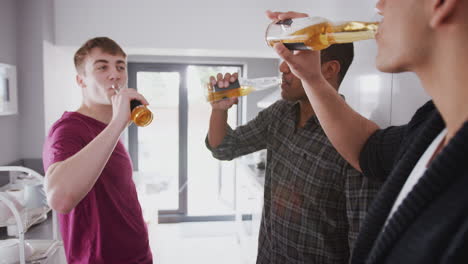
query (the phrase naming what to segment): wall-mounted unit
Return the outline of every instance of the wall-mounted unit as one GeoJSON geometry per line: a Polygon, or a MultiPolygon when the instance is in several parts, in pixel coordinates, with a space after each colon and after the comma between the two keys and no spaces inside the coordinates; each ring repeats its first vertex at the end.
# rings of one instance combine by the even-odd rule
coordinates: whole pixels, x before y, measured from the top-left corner
{"type": "Polygon", "coordinates": [[[5,64],[0,63],[0,115],[12,115],[17,114],[18,110],[17,99],[17,79],[16,66],[5,64]]]}

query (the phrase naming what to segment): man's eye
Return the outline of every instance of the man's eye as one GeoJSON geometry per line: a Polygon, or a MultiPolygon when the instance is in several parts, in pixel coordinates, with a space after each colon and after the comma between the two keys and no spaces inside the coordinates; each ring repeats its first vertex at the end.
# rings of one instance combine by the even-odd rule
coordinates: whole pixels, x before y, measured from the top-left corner
{"type": "Polygon", "coordinates": [[[103,70],[107,69],[107,66],[103,65],[104,66],[98,66],[97,69],[99,70],[103,70]]]}
{"type": "Polygon", "coordinates": [[[117,66],[118,70],[123,71],[126,69],[124,66],[118,66],[118,68],[117,66]]]}

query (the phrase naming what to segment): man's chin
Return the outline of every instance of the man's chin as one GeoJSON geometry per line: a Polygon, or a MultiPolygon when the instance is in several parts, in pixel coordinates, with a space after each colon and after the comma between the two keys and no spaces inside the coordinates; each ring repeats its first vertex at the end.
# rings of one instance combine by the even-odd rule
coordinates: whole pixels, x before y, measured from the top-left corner
{"type": "Polygon", "coordinates": [[[376,61],[376,68],[380,71],[386,73],[399,73],[408,71],[408,70],[404,68],[398,60],[394,58],[385,60],[384,58],[379,58],[379,56],[377,56],[376,61]]]}
{"type": "Polygon", "coordinates": [[[286,93],[282,90],[281,93],[281,98],[284,100],[288,100],[287,97],[286,93]]]}
{"type": "Polygon", "coordinates": [[[283,91],[281,93],[281,98],[286,101],[290,102],[297,101],[293,98],[292,98],[289,96],[283,91]]]}

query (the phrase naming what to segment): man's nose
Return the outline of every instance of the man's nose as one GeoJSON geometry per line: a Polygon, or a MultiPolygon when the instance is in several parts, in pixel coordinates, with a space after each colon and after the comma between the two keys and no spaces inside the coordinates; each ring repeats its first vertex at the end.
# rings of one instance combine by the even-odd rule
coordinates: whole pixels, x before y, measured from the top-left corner
{"type": "Polygon", "coordinates": [[[122,75],[117,69],[113,69],[113,71],[112,69],[109,75],[109,79],[112,80],[117,80],[121,79],[121,75],[122,75]]]}

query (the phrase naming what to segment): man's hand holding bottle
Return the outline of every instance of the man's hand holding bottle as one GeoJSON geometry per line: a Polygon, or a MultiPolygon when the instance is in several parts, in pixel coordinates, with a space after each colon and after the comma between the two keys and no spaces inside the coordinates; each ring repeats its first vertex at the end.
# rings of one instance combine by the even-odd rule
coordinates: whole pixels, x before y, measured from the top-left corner
{"type": "MultiPolygon", "coordinates": [[[[277,43],[274,45],[274,49],[277,53],[288,65],[293,74],[303,81],[310,83],[312,83],[318,80],[323,80],[323,77],[321,69],[320,51],[291,51],[285,47],[283,43],[277,43]]],[[[291,11],[287,12],[273,12],[268,10],[266,14],[269,19],[276,21],[297,18],[307,17],[308,15],[304,13],[294,12],[291,11]]]]}
{"type": "MultiPolygon", "coordinates": [[[[234,83],[238,78],[238,73],[230,74],[231,73],[227,73],[223,76],[221,73],[217,73],[216,79],[214,76],[210,76],[210,84],[213,88],[215,85],[221,89],[225,89],[225,88],[229,87],[230,83],[234,83]]],[[[237,104],[238,102],[238,97],[230,97],[232,98],[227,98],[222,100],[216,101],[212,101],[211,103],[213,111],[214,110],[221,110],[226,111],[232,107],[232,105],[237,104]]]]}
{"type": "Polygon", "coordinates": [[[114,89],[116,93],[111,97],[112,107],[113,114],[111,123],[112,121],[119,125],[123,129],[129,125],[131,121],[131,115],[130,100],[139,100],[142,104],[147,105],[148,103],[146,99],[139,93],[135,89],[129,88],[119,89],[118,85],[114,85],[114,89]]]}

